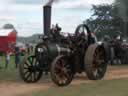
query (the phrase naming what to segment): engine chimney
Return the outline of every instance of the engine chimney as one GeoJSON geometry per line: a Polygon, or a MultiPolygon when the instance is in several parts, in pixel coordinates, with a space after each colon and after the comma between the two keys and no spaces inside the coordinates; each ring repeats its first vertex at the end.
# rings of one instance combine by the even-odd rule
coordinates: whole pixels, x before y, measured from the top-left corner
{"type": "Polygon", "coordinates": [[[43,8],[44,12],[43,10],[44,14],[43,12],[44,16],[43,14],[44,24],[44,35],[47,35],[49,38],[50,33],[51,23],[51,6],[47,5],[46,4],[43,8]]]}

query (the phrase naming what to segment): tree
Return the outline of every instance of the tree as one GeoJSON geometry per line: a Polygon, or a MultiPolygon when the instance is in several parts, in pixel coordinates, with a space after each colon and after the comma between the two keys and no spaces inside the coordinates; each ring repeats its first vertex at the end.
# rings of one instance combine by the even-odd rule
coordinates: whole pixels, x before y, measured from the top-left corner
{"type": "Polygon", "coordinates": [[[108,35],[112,37],[121,31],[120,28],[122,20],[122,18],[121,18],[117,15],[118,11],[118,10],[115,6],[111,5],[107,5],[108,4],[104,5],[93,5],[92,12],[93,10],[93,13],[90,18],[86,20],[87,25],[91,28],[92,32],[93,31],[97,28],[99,29],[96,31],[96,34],[98,38],[102,38],[103,36],[108,35]]]}
{"type": "Polygon", "coordinates": [[[127,7],[128,3],[128,0],[116,0],[114,4],[115,4],[115,5],[118,9],[119,10],[119,14],[122,18],[127,17],[128,17],[128,5],[127,7]]]}
{"type": "Polygon", "coordinates": [[[118,14],[123,20],[122,26],[123,24],[122,29],[123,34],[128,36],[128,5],[127,7],[128,3],[128,0],[116,0],[114,4],[115,4],[115,6],[119,11],[118,10],[118,14]]]}

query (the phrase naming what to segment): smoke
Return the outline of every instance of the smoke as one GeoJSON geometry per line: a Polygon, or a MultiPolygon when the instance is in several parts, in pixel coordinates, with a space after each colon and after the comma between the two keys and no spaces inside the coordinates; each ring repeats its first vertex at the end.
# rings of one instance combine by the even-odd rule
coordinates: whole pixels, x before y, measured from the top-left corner
{"type": "Polygon", "coordinates": [[[57,2],[59,0],[49,0],[46,4],[46,6],[50,6],[54,3],[52,2],[57,2]]]}

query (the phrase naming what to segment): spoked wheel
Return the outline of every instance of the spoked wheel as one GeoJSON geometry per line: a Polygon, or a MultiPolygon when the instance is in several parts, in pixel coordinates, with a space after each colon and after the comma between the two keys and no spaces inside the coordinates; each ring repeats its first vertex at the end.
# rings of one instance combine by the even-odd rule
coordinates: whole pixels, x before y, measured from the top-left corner
{"type": "Polygon", "coordinates": [[[54,83],[59,86],[65,86],[71,83],[72,79],[73,79],[73,75],[71,66],[68,61],[67,56],[62,56],[64,55],[60,56],[59,56],[55,58],[51,66],[51,78],[54,83]]]}
{"type": "Polygon", "coordinates": [[[19,67],[20,75],[23,80],[28,83],[34,83],[38,81],[41,77],[42,76],[42,72],[41,69],[40,71],[38,67],[39,63],[36,59],[35,56],[25,56],[19,67]]]}
{"type": "Polygon", "coordinates": [[[91,45],[86,52],[85,61],[85,67],[87,75],[90,80],[99,80],[103,78],[106,72],[107,66],[106,57],[104,48],[101,46],[99,46],[95,44],[93,45],[91,45]]]}

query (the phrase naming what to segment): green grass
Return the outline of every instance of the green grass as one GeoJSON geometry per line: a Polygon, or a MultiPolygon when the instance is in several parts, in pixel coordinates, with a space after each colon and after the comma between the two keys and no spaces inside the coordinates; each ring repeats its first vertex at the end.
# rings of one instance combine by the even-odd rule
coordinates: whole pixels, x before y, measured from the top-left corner
{"type": "Polygon", "coordinates": [[[19,80],[18,71],[19,70],[15,68],[15,60],[14,56],[11,56],[10,64],[9,64],[7,69],[5,69],[5,57],[4,56],[0,56],[0,67],[1,65],[2,69],[0,69],[0,82],[3,81],[10,81],[15,80],[13,81],[19,80]]]}
{"type": "Polygon", "coordinates": [[[74,86],[70,86],[72,85],[63,88],[55,87],[50,88],[46,91],[34,92],[32,96],[128,96],[128,79],[122,79],[124,80],[119,80],[103,81],[98,81],[94,83],[84,84],[74,86]]]}

